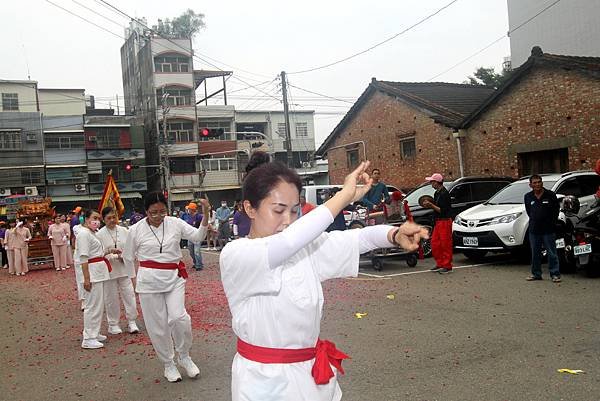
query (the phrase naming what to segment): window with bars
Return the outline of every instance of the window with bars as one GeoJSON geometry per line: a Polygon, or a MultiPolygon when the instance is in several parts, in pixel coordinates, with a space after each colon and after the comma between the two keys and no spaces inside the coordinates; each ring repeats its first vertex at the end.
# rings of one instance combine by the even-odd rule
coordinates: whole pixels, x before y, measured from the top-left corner
{"type": "Polygon", "coordinates": [[[189,72],[189,58],[184,56],[166,55],[164,56],[159,56],[154,58],[155,72],[161,73],[178,72],[189,72]]]}
{"type": "Polygon", "coordinates": [[[277,126],[277,133],[279,137],[284,138],[286,137],[286,124],[284,123],[278,123],[277,126]]]}
{"type": "MultiPolygon", "coordinates": [[[[191,142],[195,141],[194,136],[194,128],[192,122],[168,121],[167,124],[167,131],[169,142],[174,143],[191,142]]],[[[162,133],[162,123],[160,129],[162,133]]]]}
{"type": "Polygon", "coordinates": [[[21,181],[23,185],[34,185],[43,184],[44,182],[42,176],[42,171],[38,170],[22,170],[21,173],[21,181]]]}
{"type": "Polygon", "coordinates": [[[19,131],[0,131],[0,150],[18,150],[22,149],[22,145],[21,132],[19,131]]]}
{"type": "Polygon", "coordinates": [[[237,169],[237,160],[234,158],[212,158],[208,159],[202,159],[202,166],[203,170],[208,171],[222,171],[233,170],[237,169]]]}
{"type": "Polygon", "coordinates": [[[74,167],[76,168],[62,169],[46,169],[46,177],[49,184],[61,184],[84,183],[87,181],[87,167],[74,167]]]}
{"type": "Polygon", "coordinates": [[[2,93],[2,110],[5,111],[19,111],[18,95],[17,93],[2,93]]]}
{"type": "Polygon", "coordinates": [[[84,148],[84,138],[83,134],[45,134],[45,144],[46,148],[51,149],[80,149],[84,148]]]}
{"type": "Polygon", "coordinates": [[[96,139],[95,143],[97,148],[120,148],[121,128],[97,128],[95,133],[96,139]]]}
{"type": "Polygon", "coordinates": [[[296,122],[295,127],[296,133],[296,137],[308,137],[308,123],[306,122],[296,122]]]}
{"type": "Polygon", "coordinates": [[[196,157],[179,157],[171,159],[170,166],[171,173],[176,174],[181,174],[192,173],[196,172],[196,157]]]}
{"type": "Polygon", "coordinates": [[[415,138],[411,138],[404,140],[400,141],[400,150],[401,158],[404,159],[414,159],[416,156],[416,143],[415,138]]]}
{"type": "Polygon", "coordinates": [[[174,87],[165,87],[156,91],[157,95],[157,104],[162,104],[162,97],[164,93],[168,93],[170,95],[167,99],[167,105],[172,106],[188,106],[192,105],[192,94],[191,89],[186,88],[174,87]]]}

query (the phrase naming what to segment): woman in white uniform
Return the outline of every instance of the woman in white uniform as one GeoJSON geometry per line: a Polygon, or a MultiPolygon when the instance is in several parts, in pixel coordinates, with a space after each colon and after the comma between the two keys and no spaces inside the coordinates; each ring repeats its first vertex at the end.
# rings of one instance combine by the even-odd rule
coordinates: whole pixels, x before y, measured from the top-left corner
{"type": "Polygon", "coordinates": [[[119,250],[112,248],[105,249],[95,234],[100,226],[100,214],[93,210],[89,210],[84,213],[85,220],[76,237],[76,259],[81,272],[80,279],[82,279],[83,288],[86,292],[84,306],[83,320],[84,324],[82,348],[94,349],[103,347],[102,341],[106,340],[106,336],[100,334],[101,321],[104,310],[104,282],[110,279],[109,273],[112,268],[110,263],[106,257],[107,254],[120,254],[119,250]]]}
{"type": "Polygon", "coordinates": [[[302,185],[297,173],[278,162],[270,163],[263,152],[251,158],[243,187],[244,209],[252,223],[249,237],[230,242],[223,250],[220,257],[221,277],[232,315],[232,327],[238,338],[238,352],[234,358],[232,368],[232,397],[233,401],[250,400],[262,401],[269,400],[341,400],[341,391],[337,381],[337,372],[343,372],[340,362],[348,356],[336,349],[333,343],[319,339],[320,323],[324,298],[320,282],[333,278],[357,276],[360,254],[376,248],[400,246],[410,250],[416,250],[421,239],[427,237],[427,231],[411,222],[398,227],[380,225],[355,230],[324,232],[339,212],[349,203],[361,199],[370,187],[372,181],[366,172],[370,163],[364,162],[346,178],[343,189],[327,202],[298,220],[299,197],[302,185]]]}
{"type": "MultiPolygon", "coordinates": [[[[123,303],[128,324],[128,331],[132,334],[139,332],[136,321],[138,315],[135,295],[133,281],[135,277],[135,270],[132,265],[126,268],[121,255],[109,255],[109,260],[113,269],[109,274],[111,279],[104,282],[104,296],[106,313],[108,324],[108,333],[114,335],[122,333],[119,323],[121,310],[119,299],[119,294],[123,303]]],[[[102,243],[105,249],[114,248],[119,250],[123,250],[129,233],[127,229],[117,224],[119,219],[113,207],[105,207],[101,212],[105,226],[98,231],[97,237],[102,243]]]]}
{"type": "Polygon", "coordinates": [[[200,371],[191,358],[189,353],[192,343],[192,334],[191,319],[185,308],[185,280],[187,276],[179,244],[182,239],[198,243],[204,240],[207,230],[208,201],[204,199],[200,201],[203,207],[203,218],[199,228],[195,228],[181,219],[168,216],[167,201],[162,193],[156,192],[146,194],[144,200],[146,217],[131,227],[123,255],[126,266],[131,269],[136,259],[140,262],[136,282],[136,291],[139,297],[146,328],[159,360],[164,364],[164,375],[170,383],[181,381],[181,376],[174,362],[174,348],[179,353],[178,364],[183,367],[190,378],[198,377],[200,371]]]}
{"type": "Polygon", "coordinates": [[[54,265],[57,271],[66,270],[67,266],[67,254],[68,250],[67,245],[70,240],[70,230],[65,225],[61,224],[60,215],[55,217],[55,223],[49,226],[48,231],[48,237],[51,241],[51,245],[54,262],[54,265]]]}

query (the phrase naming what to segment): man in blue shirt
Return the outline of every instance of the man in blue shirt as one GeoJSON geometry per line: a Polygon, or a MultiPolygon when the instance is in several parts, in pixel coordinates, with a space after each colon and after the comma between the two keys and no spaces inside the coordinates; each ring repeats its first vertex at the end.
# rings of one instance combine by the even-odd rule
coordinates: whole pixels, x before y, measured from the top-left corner
{"type": "Polygon", "coordinates": [[[371,188],[367,194],[363,197],[362,202],[370,210],[378,210],[382,201],[387,203],[391,200],[388,192],[387,187],[380,179],[380,170],[376,168],[372,170],[371,179],[372,177],[373,181],[371,188]]]}
{"type": "Polygon", "coordinates": [[[231,209],[227,205],[227,201],[221,200],[221,206],[216,211],[216,218],[218,222],[218,238],[220,245],[221,249],[226,245],[229,240],[231,233],[229,219],[232,214],[231,209]]]}
{"type": "MultiPolygon", "coordinates": [[[[203,216],[201,213],[197,213],[197,203],[190,202],[186,207],[186,213],[183,214],[181,218],[189,224],[199,229],[203,216]]],[[[203,269],[203,264],[201,250],[201,243],[195,243],[188,241],[187,246],[194,265],[194,267],[197,271],[203,269]]]]}

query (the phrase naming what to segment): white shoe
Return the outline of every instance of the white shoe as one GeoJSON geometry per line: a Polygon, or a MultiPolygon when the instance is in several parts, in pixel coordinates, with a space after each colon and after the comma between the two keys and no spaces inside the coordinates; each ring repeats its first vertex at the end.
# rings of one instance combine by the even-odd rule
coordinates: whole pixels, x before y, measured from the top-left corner
{"type": "Polygon", "coordinates": [[[166,364],[165,367],[164,372],[164,376],[170,383],[179,382],[183,379],[182,378],[175,364],[166,364]]]}
{"type": "Polygon", "coordinates": [[[66,270],[66,267],[62,267],[61,270],[64,270],[62,271],[66,270]]]}
{"type": "Polygon", "coordinates": [[[107,340],[107,337],[101,334],[98,334],[97,338],[96,339],[101,342],[107,340]]]}
{"type": "Polygon", "coordinates": [[[84,311],[85,309],[85,300],[81,300],[81,311],[84,311]]]}
{"type": "Polygon", "coordinates": [[[117,325],[109,325],[108,329],[108,333],[112,335],[114,335],[121,334],[122,332],[121,328],[117,325]]]}
{"type": "Polygon", "coordinates": [[[134,334],[139,333],[139,329],[135,321],[133,319],[131,322],[130,320],[128,324],[129,332],[130,334],[134,334]]]}
{"type": "Polygon", "coordinates": [[[87,339],[82,341],[81,347],[85,349],[96,349],[104,347],[104,344],[100,342],[95,339],[87,339]]]}
{"type": "Polygon", "coordinates": [[[8,269],[8,265],[5,265],[1,268],[5,269],[8,269]]]}
{"type": "Polygon", "coordinates": [[[179,358],[178,360],[178,364],[186,370],[187,375],[191,378],[195,378],[199,376],[200,372],[199,368],[197,366],[192,360],[189,356],[183,359],[179,358]]]}
{"type": "Polygon", "coordinates": [[[54,270],[58,271],[62,270],[58,267],[54,270]]]}

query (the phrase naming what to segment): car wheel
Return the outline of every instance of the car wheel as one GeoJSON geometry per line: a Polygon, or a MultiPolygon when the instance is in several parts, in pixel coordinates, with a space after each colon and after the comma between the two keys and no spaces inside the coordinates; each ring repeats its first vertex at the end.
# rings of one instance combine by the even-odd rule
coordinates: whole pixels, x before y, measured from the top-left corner
{"type": "Polygon", "coordinates": [[[411,254],[406,260],[407,265],[410,267],[414,267],[417,265],[418,261],[417,255],[411,254]]]}
{"type": "Polygon", "coordinates": [[[462,250],[463,255],[472,261],[479,262],[483,260],[487,254],[488,252],[484,250],[480,250],[475,249],[471,250],[462,250]]]}
{"type": "Polygon", "coordinates": [[[373,258],[372,261],[372,267],[377,271],[381,271],[383,267],[383,261],[379,258],[373,258]]]}

